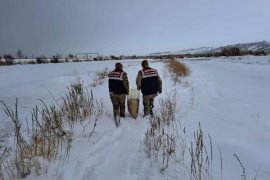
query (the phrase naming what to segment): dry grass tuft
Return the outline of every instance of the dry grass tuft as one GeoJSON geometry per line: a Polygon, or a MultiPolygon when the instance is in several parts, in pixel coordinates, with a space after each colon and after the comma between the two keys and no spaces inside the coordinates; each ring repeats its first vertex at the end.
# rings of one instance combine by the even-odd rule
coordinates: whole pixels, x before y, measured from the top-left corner
{"type": "Polygon", "coordinates": [[[103,84],[108,76],[109,72],[110,72],[108,68],[105,68],[104,70],[96,72],[92,78],[92,83],[91,81],[90,87],[95,87],[99,85],[103,84]]]}
{"type": "MultiPolygon", "coordinates": [[[[212,141],[209,135],[209,144],[204,142],[204,134],[199,123],[199,128],[194,134],[194,139],[190,141],[190,146],[187,146],[186,129],[182,127],[180,121],[176,119],[177,95],[175,91],[166,97],[160,100],[160,107],[163,107],[159,110],[159,114],[154,116],[149,119],[150,126],[145,135],[144,141],[146,148],[146,152],[151,159],[151,163],[157,165],[162,172],[169,167],[172,162],[174,164],[175,172],[179,172],[181,171],[188,175],[190,179],[199,180],[212,180],[212,163],[213,159],[212,146],[212,141]],[[190,154],[186,154],[187,151],[190,154]],[[176,167],[175,164],[179,164],[176,167]]],[[[178,176],[177,174],[173,176],[178,176]]]]}
{"type": "Polygon", "coordinates": [[[191,143],[191,145],[189,149],[191,159],[190,168],[191,166],[190,172],[192,179],[194,179],[203,180],[201,179],[211,180],[213,179],[212,174],[212,164],[213,160],[212,143],[210,136],[209,135],[210,144],[209,142],[210,147],[208,148],[204,141],[204,135],[199,122],[199,128],[194,134],[194,139],[191,143]],[[208,153],[208,152],[210,148],[210,153],[208,153]]]}
{"type": "Polygon", "coordinates": [[[30,126],[27,120],[27,130],[23,130],[22,125],[23,125],[19,117],[18,110],[18,99],[16,98],[15,108],[13,109],[9,107],[3,102],[5,114],[12,120],[14,128],[14,146],[8,155],[7,150],[10,148],[4,147],[0,148],[6,148],[4,152],[0,151],[0,169],[1,167],[0,175],[0,179],[3,177],[8,177],[12,179],[19,177],[24,178],[34,171],[38,176],[42,171],[46,171],[47,167],[46,162],[58,159],[64,162],[68,159],[71,148],[72,137],[76,126],[81,124],[84,121],[94,119],[93,129],[87,133],[90,139],[94,131],[98,121],[103,113],[103,103],[94,100],[93,94],[88,90],[83,88],[83,84],[78,77],[76,82],[71,84],[66,95],[62,99],[62,105],[55,106],[54,104],[48,106],[40,99],[40,107],[36,106],[31,113],[31,121],[30,126]]]}
{"type": "Polygon", "coordinates": [[[160,100],[160,107],[164,107],[160,110],[160,114],[149,119],[150,124],[150,128],[147,131],[145,135],[144,143],[145,143],[147,149],[147,153],[151,160],[152,165],[153,164],[157,164],[159,167],[160,171],[163,171],[168,167],[170,158],[175,154],[176,146],[176,137],[171,128],[172,127],[174,127],[176,123],[175,118],[176,97],[176,93],[167,96],[167,98],[165,99],[160,100]]]}
{"type": "MultiPolygon", "coordinates": [[[[30,174],[30,173],[33,168],[38,174],[40,169],[40,165],[37,159],[34,154],[32,146],[32,144],[27,141],[22,132],[22,123],[20,123],[18,113],[18,100],[16,97],[16,100],[15,109],[10,108],[3,102],[2,102],[5,108],[5,112],[11,119],[13,123],[14,127],[15,136],[14,143],[14,152],[15,152],[14,156],[12,160],[8,162],[6,162],[9,176],[11,177],[18,176],[23,178],[30,174]]],[[[1,168],[2,174],[4,173],[2,169],[1,168]]]]}
{"type": "Polygon", "coordinates": [[[168,62],[167,66],[169,70],[171,73],[171,77],[173,81],[173,82],[177,83],[181,83],[181,77],[184,77],[190,75],[190,70],[185,64],[180,62],[175,59],[170,59],[168,62]]]}

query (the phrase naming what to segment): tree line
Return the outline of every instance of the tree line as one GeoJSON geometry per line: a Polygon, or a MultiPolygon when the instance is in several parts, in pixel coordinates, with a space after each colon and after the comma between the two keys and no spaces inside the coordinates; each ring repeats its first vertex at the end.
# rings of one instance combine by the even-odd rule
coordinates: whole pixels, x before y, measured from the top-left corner
{"type": "Polygon", "coordinates": [[[98,56],[90,59],[88,58],[83,58],[81,59],[70,53],[66,56],[64,56],[60,54],[56,54],[56,55],[49,58],[43,55],[41,56],[28,58],[27,56],[24,56],[21,50],[18,50],[15,57],[9,54],[4,54],[2,57],[0,54],[0,65],[13,65],[17,63],[13,60],[16,58],[21,59],[31,59],[31,60],[24,63],[31,64],[37,64],[54,63],[73,62],[90,61],[95,60],[93,61],[112,60],[133,59],[144,59],[148,58],[153,59],[162,59],[183,58],[191,58],[210,57],[231,56],[243,56],[247,55],[262,56],[270,54],[264,51],[244,51],[237,47],[227,47],[225,48],[224,48],[219,51],[209,51],[204,53],[200,53],[190,54],[191,53],[183,54],[177,54],[155,55],[151,55],[139,56],[135,55],[127,56],[122,55],[118,56],[113,55],[109,56],[98,56]]]}

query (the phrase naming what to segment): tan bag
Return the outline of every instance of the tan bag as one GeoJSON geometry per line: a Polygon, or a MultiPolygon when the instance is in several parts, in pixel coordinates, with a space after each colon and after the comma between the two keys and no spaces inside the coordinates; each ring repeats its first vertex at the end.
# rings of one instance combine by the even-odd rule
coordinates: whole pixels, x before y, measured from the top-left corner
{"type": "Polygon", "coordinates": [[[136,119],[138,115],[139,106],[140,92],[136,89],[130,89],[129,92],[129,96],[128,94],[127,100],[128,110],[132,118],[136,119]]]}

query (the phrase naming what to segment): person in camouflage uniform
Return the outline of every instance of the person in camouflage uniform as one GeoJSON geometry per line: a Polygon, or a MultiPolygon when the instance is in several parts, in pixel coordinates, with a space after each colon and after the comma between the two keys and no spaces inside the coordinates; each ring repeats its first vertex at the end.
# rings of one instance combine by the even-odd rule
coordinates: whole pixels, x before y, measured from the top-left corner
{"type": "Polygon", "coordinates": [[[114,115],[115,117],[118,113],[120,107],[120,117],[124,118],[125,116],[125,107],[126,95],[128,95],[129,89],[129,83],[127,73],[123,71],[123,65],[119,62],[115,64],[115,68],[113,71],[109,73],[108,77],[109,87],[109,91],[111,100],[113,107],[114,115]]]}
{"type": "Polygon", "coordinates": [[[150,114],[151,115],[153,115],[154,99],[157,95],[157,93],[161,94],[162,92],[162,81],[159,75],[158,74],[157,70],[150,67],[149,68],[149,64],[147,60],[143,60],[141,64],[143,69],[139,71],[136,79],[137,89],[140,90],[141,90],[143,97],[144,113],[144,117],[150,114]]]}

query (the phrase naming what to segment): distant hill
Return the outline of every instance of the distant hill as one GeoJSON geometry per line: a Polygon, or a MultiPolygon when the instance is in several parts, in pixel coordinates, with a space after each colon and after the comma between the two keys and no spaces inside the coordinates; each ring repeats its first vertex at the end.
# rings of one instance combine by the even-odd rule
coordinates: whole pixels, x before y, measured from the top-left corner
{"type": "Polygon", "coordinates": [[[218,52],[225,48],[236,47],[240,49],[242,51],[254,51],[252,52],[259,51],[263,51],[269,54],[270,52],[270,40],[269,42],[265,41],[261,41],[259,42],[247,43],[237,44],[225,46],[220,47],[216,48],[215,48],[211,51],[215,51],[218,52]]]}
{"type": "Polygon", "coordinates": [[[238,48],[242,51],[248,52],[249,51],[255,52],[258,51],[263,51],[268,54],[270,54],[270,41],[259,41],[261,42],[243,43],[230,45],[217,47],[204,47],[187,49],[173,52],[163,52],[151,53],[150,56],[170,55],[191,54],[202,54],[207,53],[220,52],[225,48],[237,47],[238,48]]]}
{"type": "Polygon", "coordinates": [[[159,56],[157,55],[163,55],[178,54],[191,54],[202,53],[206,53],[211,51],[215,49],[216,48],[210,47],[201,47],[199,48],[195,48],[180,50],[181,51],[169,52],[171,51],[163,52],[162,52],[153,53],[149,54],[154,56],[155,55],[159,56]]]}

